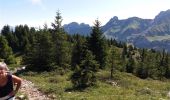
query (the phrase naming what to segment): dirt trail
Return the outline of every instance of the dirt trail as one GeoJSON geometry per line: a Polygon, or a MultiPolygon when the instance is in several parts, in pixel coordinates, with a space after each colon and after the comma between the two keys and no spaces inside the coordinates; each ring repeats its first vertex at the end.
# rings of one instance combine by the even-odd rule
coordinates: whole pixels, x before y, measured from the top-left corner
{"type": "Polygon", "coordinates": [[[15,99],[20,100],[26,100],[24,99],[25,97],[22,98],[23,95],[26,95],[28,99],[29,100],[53,100],[49,98],[44,94],[37,89],[31,81],[23,80],[22,85],[20,90],[21,94],[24,94],[22,95],[21,95],[15,99]]]}
{"type": "MultiPolygon", "coordinates": [[[[38,89],[34,84],[33,82],[23,79],[22,82],[22,83],[21,87],[19,91],[19,92],[22,94],[17,97],[16,96],[16,100],[55,100],[53,99],[52,99],[48,97],[46,97],[48,96],[44,94],[40,91],[38,89]]],[[[21,73],[25,70],[25,66],[22,67],[18,68],[17,68],[13,71],[12,72],[13,74],[17,74],[21,73]]]]}

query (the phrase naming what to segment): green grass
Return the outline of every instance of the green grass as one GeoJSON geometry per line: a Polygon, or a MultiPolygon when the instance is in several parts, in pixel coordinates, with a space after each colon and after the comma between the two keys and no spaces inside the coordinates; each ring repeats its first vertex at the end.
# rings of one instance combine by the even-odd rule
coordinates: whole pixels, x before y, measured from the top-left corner
{"type": "Polygon", "coordinates": [[[145,37],[150,41],[159,41],[166,40],[170,40],[170,35],[167,35],[163,36],[151,36],[145,37]]]}
{"type": "Polygon", "coordinates": [[[58,100],[59,100],[59,98],[62,100],[158,100],[162,98],[163,99],[168,100],[167,94],[170,89],[169,80],[163,81],[154,80],[150,79],[143,80],[138,78],[131,74],[119,72],[115,72],[114,76],[114,80],[110,80],[117,83],[118,84],[114,86],[108,83],[110,79],[110,73],[107,71],[101,71],[97,73],[97,77],[100,77],[98,83],[97,81],[97,86],[91,87],[83,91],[80,91],[72,90],[72,85],[69,79],[71,72],[69,74],[61,76],[62,75],[57,75],[56,72],[52,72],[48,73],[46,72],[42,73],[38,73],[28,72],[22,75],[22,77],[34,82],[39,89],[45,93],[49,95],[55,95],[58,100]]]}

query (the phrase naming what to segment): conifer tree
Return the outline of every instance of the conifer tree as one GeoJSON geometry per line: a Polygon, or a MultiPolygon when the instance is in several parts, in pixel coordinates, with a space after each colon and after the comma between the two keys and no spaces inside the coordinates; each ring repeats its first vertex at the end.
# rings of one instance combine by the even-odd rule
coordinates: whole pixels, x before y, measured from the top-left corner
{"type": "Polygon", "coordinates": [[[92,29],[92,33],[90,35],[88,43],[89,43],[89,49],[91,50],[95,57],[96,61],[98,61],[99,65],[100,63],[100,67],[101,69],[105,68],[107,60],[107,50],[106,52],[107,47],[105,38],[101,29],[100,23],[99,20],[95,20],[95,21],[94,25],[92,29]]]}
{"type": "Polygon", "coordinates": [[[146,57],[146,49],[142,49],[142,51],[140,55],[141,57],[141,62],[145,62],[144,61],[146,57]]]}
{"type": "Polygon", "coordinates": [[[148,77],[148,71],[146,65],[145,67],[143,62],[139,62],[139,65],[137,69],[137,73],[136,73],[138,77],[143,78],[144,79],[148,77]]]}
{"type": "Polygon", "coordinates": [[[52,54],[53,50],[53,46],[51,37],[50,33],[47,30],[43,29],[45,30],[41,30],[36,34],[35,38],[35,42],[34,42],[32,47],[29,50],[26,55],[25,55],[23,60],[24,64],[28,65],[28,67],[26,67],[30,70],[41,71],[48,71],[54,69],[53,66],[53,58],[52,54]]]}
{"type": "Polygon", "coordinates": [[[67,36],[63,28],[62,27],[61,22],[62,24],[62,19],[61,14],[58,10],[56,17],[55,18],[55,22],[53,23],[52,24],[53,29],[52,34],[54,46],[54,59],[57,65],[61,67],[66,67],[67,64],[69,64],[71,59],[69,47],[70,47],[67,41],[65,40],[67,40],[67,36]]]}
{"type": "Polygon", "coordinates": [[[17,51],[18,51],[22,53],[25,53],[25,49],[26,51],[28,47],[29,48],[28,46],[30,45],[30,42],[28,38],[29,38],[29,34],[28,36],[29,32],[29,27],[26,25],[20,25],[15,27],[15,32],[14,33],[18,41],[17,42],[16,46],[19,46],[17,47],[17,51]]]}
{"type": "Polygon", "coordinates": [[[127,48],[127,44],[125,43],[124,42],[123,47],[122,55],[121,55],[124,62],[126,60],[126,56],[128,52],[127,48]]]}
{"type": "Polygon", "coordinates": [[[8,45],[8,43],[4,36],[0,36],[0,58],[3,59],[4,59],[4,61],[8,64],[12,64],[16,63],[15,59],[14,58],[12,50],[8,45]]]}
{"type": "Polygon", "coordinates": [[[166,53],[164,48],[161,55],[160,62],[158,68],[158,76],[160,79],[161,81],[162,79],[166,73],[166,69],[165,65],[166,67],[165,63],[165,59],[166,53]]]}
{"type": "Polygon", "coordinates": [[[83,58],[85,59],[81,60],[80,67],[78,67],[76,71],[72,74],[71,79],[74,87],[77,88],[81,88],[83,89],[87,87],[95,85],[96,81],[97,81],[96,76],[95,74],[97,70],[99,65],[97,63],[95,60],[94,55],[93,57],[92,52],[87,49],[84,49],[84,56],[83,58]]]}
{"type": "Polygon", "coordinates": [[[73,71],[74,70],[76,66],[76,65],[80,65],[80,62],[83,58],[83,44],[84,42],[80,35],[76,34],[75,39],[76,43],[75,41],[75,46],[73,47],[72,56],[72,60],[71,58],[72,62],[71,61],[72,65],[71,63],[72,66],[73,71]]]}
{"type": "Polygon", "coordinates": [[[12,49],[15,53],[16,52],[17,42],[18,41],[15,35],[12,30],[11,30],[9,25],[5,25],[7,26],[4,26],[1,32],[1,34],[5,37],[8,42],[8,44],[12,49]]]}
{"type": "Polygon", "coordinates": [[[131,54],[126,65],[126,71],[129,73],[133,73],[135,68],[135,61],[133,57],[132,56],[131,54]]]}
{"type": "Polygon", "coordinates": [[[116,63],[115,65],[116,61],[114,61],[118,59],[116,53],[115,48],[111,48],[111,52],[110,57],[111,55],[110,59],[111,65],[110,73],[111,79],[113,78],[113,74],[116,69],[116,67],[115,69],[116,63]]]}
{"type": "Polygon", "coordinates": [[[167,52],[165,59],[165,76],[166,78],[170,78],[170,63],[169,54],[167,52]]]}

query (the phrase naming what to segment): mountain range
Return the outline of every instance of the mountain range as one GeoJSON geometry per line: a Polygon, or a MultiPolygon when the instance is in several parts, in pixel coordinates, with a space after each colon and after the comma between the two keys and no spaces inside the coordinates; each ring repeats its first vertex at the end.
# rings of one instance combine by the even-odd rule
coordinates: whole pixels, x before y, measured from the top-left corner
{"type": "MultiPolygon", "coordinates": [[[[105,37],[109,39],[112,38],[116,39],[117,41],[121,41],[129,43],[131,43],[136,46],[142,48],[152,48],[158,50],[162,50],[164,49],[170,52],[170,9],[166,11],[162,11],[153,19],[144,19],[136,17],[132,17],[125,19],[119,20],[117,16],[115,16],[108,21],[105,25],[101,27],[105,37]]],[[[91,26],[83,23],[79,24],[75,22],[73,22],[69,24],[66,24],[63,26],[66,32],[70,33],[68,34],[73,34],[77,33],[82,35],[86,35],[90,34],[91,30],[91,26]]]]}
{"type": "Polygon", "coordinates": [[[86,24],[83,23],[79,24],[76,22],[72,22],[68,24],[66,24],[63,26],[66,32],[68,32],[70,34],[77,34],[86,35],[90,33],[91,29],[90,25],[86,24]]]}

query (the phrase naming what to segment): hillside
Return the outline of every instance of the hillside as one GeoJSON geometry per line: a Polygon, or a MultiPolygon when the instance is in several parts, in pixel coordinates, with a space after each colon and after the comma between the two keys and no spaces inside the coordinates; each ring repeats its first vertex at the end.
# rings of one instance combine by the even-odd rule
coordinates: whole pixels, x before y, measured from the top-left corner
{"type": "Polygon", "coordinates": [[[129,18],[124,20],[118,20],[118,16],[117,18],[113,17],[107,24],[103,26],[103,30],[105,35],[107,35],[105,36],[109,38],[113,37],[114,39],[114,37],[118,40],[122,41],[126,41],[131,37],[136,35],[140,35],[141,33],[142,32],[148,28],[151,24],[152,20],[148,19],[143,19],[136,17],[129,18]]]}
{"type": "Polygon", "coordinates": [[[36,87],[37,87],[46,94],[50,95],[49,96],[53,95],[52,99],[59,100],[83,100],[81,99],[90,100],[136,100],[138,97],[138,100],[150,100],[148,99],[157,100],[164,99],[166,100],[170,98],[169,92],[170,90],[169,81],[159,81],[150,79],[144,80],[138,78],[131,74],[119,72],[115,72],[113,80],[109,79],[110,75],[109,71],[101,71],[97,73],[97,75],[100,79],[97,86],[95,87],[88,88],[84,91],[80,91],[72,90],[72,86],[71,81],[67,78],[69,78],[69,74],[63,76],[59,75],[56,75],[55,72],[47,73],[35,73],[29,72],[23,75],[22,76],[22,77],[35,83],[36,87]]]}
{"type": "MultiPolygon", "coordinates": [[[[134,37],[134,41],[133,43],[138,46],[140,47],[142,44],[143,46],[141,47],[145,47],[144,45],[148,45],[148,48],[153,48],[159,50],[165,49],[169,51],[170,51],[170,24],[169,25],[170,21],[170,10],[166,10],[168,11],[163,11],[158,14],[153,21],[151,25],[152,26],[150,26],[140,34],[142,34],[142,36],[139,36],[135,39],[134,37]],[[147,42],[139,45],[138,43],[140,42],[136,39],[141,38],[148,40],[148,44],[147,42]]],[[[145,41],[144,39],[143,41],[145,41]]]]}
{"type": "MultiPolygon", "coordinates": [[[[169,53],[164,50],[162,52],[158,52],[152,49],[141,48],[137,48],[132,45],[125,43],[120,42],[112,39],[106,39],[102,31],[99,20],[95,20],[94,26],[93,26],[91,34],[87,36],[82,36],[78,34],[74,35],[67,34],[63,29],[61,22],[62,22],[62,18],[59,12],[57,12],[54,23],[52,23],[52,28],[49,28],[46,26],[42,29],[37,30],[31,27],[31,28],[26,25],[22,25],[16,26],[14,30],[11,30],[9,26],[5,26],[1,32],[0,41],[1,47],[0,60],[6,62],[10,67],[10,69],[14,69],[18,66],[23,66],[24,71],[20,70],[16,75],[30,81],[25,81],[24,83],[31,81],[36,84],[37,89],[35,90],[28,87],[27,88],[29,92],[25,91],[21,91],[21,93],[25,92],[29,96],[25,96],[31,98],[31,96],[36,97],[36,95],[30,95],[28,94],[37,93],[41,90],[43,96],[49,96],[50,98],[67,100],[72,99],[82,99],[93,100],[97,99],[116,100],[122,99],[129,100],[134,100],[137,98],[140,100],[147,99],[169,99],[169,95],[170,63],[169,61],[170,57],[169,53]]],[[[145,24],[137,23],[145,21],[135,17],[129,19],[129,21],[123,21],[123,20],[119,22],[117,17],[113,17],[113,22],[118,21],[120,25],[127,33],[128,35],[128,30],[132,28],[132,32],[136,32],[139,26],[145,26],[145,24]],[[129,27],[123,26],[125,23],[129,25],[129,27]],[[122,27],[120,23],[123,23],[122,27]]],[[[136,33],[136,40],[139,40],[141,42],[135,42],[143,44],[142,38],[146,40],[144,41],[150,42],[148,39],[152,39],[153,41],[158,38],[169,39],[162,36],[152,38],[150,35],[147,40],[145,35],[136,33]]],[[[34,88],[34,84],[32,84],[31,88],[34,88]]],[[[145,47],[150,45],[146,43],[145,47]]],[[[78,24],[72,23],[76,26],[78,24]]],[[[135,35],[133,38],[135,39],[135,35]]],[[[169,35],[165,36],[168,37],[169,35]]]]}
{"type": "MultiPolygon", "coordinates": [[[[109,20],[106,24],[102,26],[102,31],[103,29],[104,34],[108,39],[113,38],[119,41],[122,41],[131,43],[138,47],[145,48],[151,48],[159,50],[165,49],[169,51],[170,53],[170,14],[170,10],[166,10],[168,11],[163,11],[158,14],[154,19],[144,19],[136,17],[133,17],[126,19],[119,20],[117,16],[115,16],[109,20]]],[[[91,30],[90,31],[89,26],[87,30],[87,28],[87,26],[77,25],[77,27],[72,27],[72,24],[64,25],[64,28],[67,32],[72,34],[77,33],[79,33],[85,35],[89,34],[91,30]],[[68,27],[65,27],[65,26],[69,26],[69,29],[68,31],[68,27]],[[87,31],[81,32],[84,30],[86,30],[87,31]],[[73,31],[73,30],[77,30],[78,31],[73,31]]]]}

